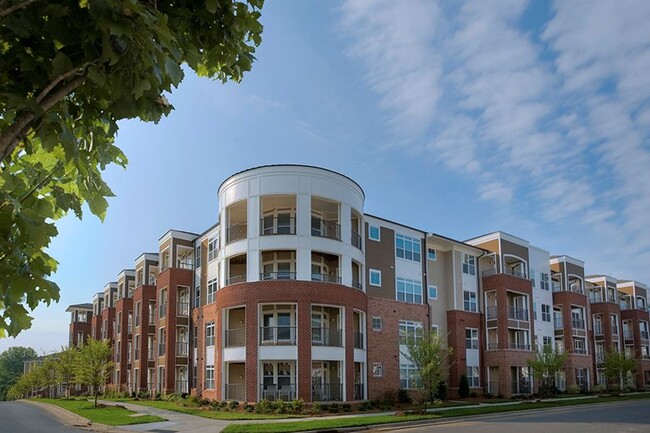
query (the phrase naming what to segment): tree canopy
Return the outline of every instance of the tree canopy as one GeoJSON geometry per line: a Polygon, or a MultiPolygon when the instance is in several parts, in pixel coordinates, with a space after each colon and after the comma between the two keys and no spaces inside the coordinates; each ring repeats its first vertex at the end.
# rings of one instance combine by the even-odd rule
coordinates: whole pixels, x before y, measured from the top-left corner
{"type": "Polygon", "coordinates": [[[156,122],[174,109],[166,96],[181,83],[184,76],[182,65],[186,65],[201,76],[238,82],[253,64],[255,48],[261,43],[262,26],[260,20],[263,0],[78,0],[2,0],[0,4],[0,336],[5,333],[14,336],[31,326],[29,312],[42,302],[59,301],[59,288],[50,278],[58,263],[44,251],[57,232],[54,222],[71,210],[81,219],[84,202],[103,221],[112,192],[100,174],[110,163],[126,167],[127,158],[114,143],[119,120],[133,118],[156,122]]]}
{"type": "Polygon", "coordinates": [[[5,400],[7,397],[7,392],[9,389],[18,379],[24,373],[24,362],[27,360],[37,358],[37,353],[31,348],[19,346],[15,346],[9,348],[0,354],[0,400],[5,400]]]}
{"type": "Polygon", "coordinates": [[[527,364],[532,369],[534,377],[540,381],[540,395],[545,396],[553,395],[557,393],[555,385],[555,377],[556,373],[563,370],[566,359],[569,352],[559,353],[554,350],[553,346],[547,344],[537,349],[535,359],[527,360],[527,364]]]}
{"type": "Polygon", "coordinates": [[[634,357],[628,356],[624,353],[618,351],[614,348],[612,348],[606,352],[603,366],[605,375],[609,381],[609,387],[622,389],[626,384],[626,379],[634,373],[637,367],[638,361],[634,357]]]}
{"type": "Polygon", "coordinates": [[[109,340],[97,340],[91,338],[79,351],[76,357],[75,378],[77,383],[87,385],[93,389],[95,408],[97,405],[97,399],[102,387],[106,384],[113,366],[111,359],[111,346],[109,340]]]}

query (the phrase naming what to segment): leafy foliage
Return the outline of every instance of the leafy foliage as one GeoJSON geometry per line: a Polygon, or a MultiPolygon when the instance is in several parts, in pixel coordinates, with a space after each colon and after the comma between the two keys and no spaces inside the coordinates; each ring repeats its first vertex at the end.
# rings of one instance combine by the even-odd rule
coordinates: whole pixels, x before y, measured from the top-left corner
{"type": "Polygon", "coordinates": [[[557,392],[555,385],[555,373],[563,370],[564,364],[568,355],[567,352],[560,354],[550,345],[545,345],[536,352],[535,359],[526,361],[528,365],[533,371],[533,376],[540,381],[540,393],[544,396],[556,394],[557,392]]]}
{"type": "Polygon", "coordinates": [[[426,410],[426,402],[433,399],[434,394],[438,387],[439,382],[443,381],[446,377],[449,358],[452,352],[452,348],[447,346],[438,332],[423,331],[415,338],[406,338],[406,350],[401,354],[410,361],[415,367],[417,374],[416,382],[424,395],[424,404],[426,410]]]}
{"type": "Polygon", "coordinates": [[[469,381],[468,380],[467,376],[463,374],[460,378],[459,385],[459,395],[461,398],[465,398],[469,397],[470,393],[469,381]]]}
{"type": "Polygon", "coordinates": [[[31,348],[19,346],[15,346],[9,348],[0,354],[0,400],[7,400],[7,393],[10,388],[19,378],[23,374],[24,368],[24,361],[31,359],[37,358],[37,353],[31,348]]]}
{"type": "Polygon", "coordinates": [[[110,375],[113,364],[111,360],[111,346],[108,339],[104,340],[89,339],[87,343],[81,348],[76,359],[75,377],[77,382],[92,387],[95,399],[95,407],[97,407],[97,398],[102,388],[106,383],[110,375]]]}
{"type": "Polygon", "coordinates": [[[58,359],[54,366],[57,380],[65,386],[65,393],[66,398],[70,398],[70,386],[75,382],[75,378],[79,354],[79,350],[73,346],[66,348],[62,348],[61,352],[58,355],[58,359]]]}
{"type": "Polygon", "coordinates": [[[142,0],[64,1],[7,0],[0,3],[0,333],[14,336],[31,326],[29,312],[42,302],[59,301],[59,287],[47,278],[56,270],[57,262],[44,251],[57,232],[54,222],[71,210],[81,219],[83,203],[87,204],[92,213],[103,220],[112,192],[100,175],[110,163],[126,167],[127,158],[114,144],[119,120],[133,118],[156,122],[173,109],[166,96],[183,81],[183,63],[201,76],[238,82],[251,67],[255,49],[261,42],[260,11],[264,0],[142,0]]]}
{"type": "Polygon", "coordinates": [[[605,354],[603,367],[605,375],[608,379],[611,388],[612,384],[616,388],[622,389],[625,385],[624,381],[629,375],[634,373],[637,367],[638,361],[634,358],[628,357],[623,353],[612,348],[605,354]]]}

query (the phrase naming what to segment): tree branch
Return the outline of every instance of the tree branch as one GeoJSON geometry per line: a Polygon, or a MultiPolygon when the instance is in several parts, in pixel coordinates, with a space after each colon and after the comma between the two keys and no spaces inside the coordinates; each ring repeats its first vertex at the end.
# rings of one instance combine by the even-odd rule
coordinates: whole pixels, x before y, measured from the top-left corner
{"type": "Polygon", "coordinates": [[[37,1],[38,0],[26,0],[21,3],[18,3],[12,6],[5,9],[0,10],[0,18],[2,18],[11,14],[17,11],[18,10],[25,8],[31,4],[37,1]]]}
{"type": "MultiPolygon", "coordinates": [[[[16,147],[30,131],[32,123],[36,117],[36,114],[32,112],[22,112],[16,119],[14,123],[4,132],[0,136],[0,162],[9,157],[16,147]]],[[[59,88],[54,92],[43,98],[39,106],[43,112],[47,112],[57,103],[81,85],[85,81],[87,74],[87,69],[83,73],[59,88]]]]}
{"type": "Polygon", "coordinates": [[[36,98],[36,102],[40,104],[47,94],[57,85],[62,81],[76,75],[80,76],[83,75],[88,67],[94,64],[93,62],[88,62],[81,66],[82,67],[72,69],[62,74],[57,77],[47,86],[42,90],[36,98]]]}

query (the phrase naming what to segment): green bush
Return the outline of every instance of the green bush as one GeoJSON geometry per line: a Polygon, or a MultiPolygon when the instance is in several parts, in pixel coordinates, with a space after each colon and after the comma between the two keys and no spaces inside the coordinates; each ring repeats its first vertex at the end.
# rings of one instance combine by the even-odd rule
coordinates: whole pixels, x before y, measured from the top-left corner
{"type": "Polygon", "coordinates": [[[311,407],[312,412],[317,414],[322,412],[323,410],[323,406],[321,403],[317,402],[315,403],[313,403],[313,405],[311,407]]]}
{"type": "Polygon", "coordinates": [[[607,386],[600,384],[598,384],[593,386],[592,390],[594,393],[601,394],[605,393],[607,388],[605,387],[607,386]]]}
{"type": "Polygon", "coordinates": [[[409,393],[406,389],[402,389],[400,388],[397,393],[397,402],[400,404],[410,404],[412,403],[412,399],[409,393]]]}
{"type": "Polygon", "coordinates": [[[338,413],[339,411],[339,404],[335,402],[329,405],[327,410],[331,413],[338,413]]]}
{"type": "Polygon", "coordinates": [[[459,394],[460,398],[466,398],[469,396],[470,390],[468,379],[466,375],[461,375],[459,385],[459,394]]]}
{"type": "Polygon", "coordinates": [[[271,401],[264,399],[256,404],[255,408],[255,412],[261,414],[267,414],[271,413],[276,409],[275,404],[271,401]]]}
{"type": "Polygon", "coordinates": [[[255,411],[255,405],[250,404],[246,403],[245,405],[244,403],[243,410],[246,412],[251,413],[255,411]]]}
{"type": "Polygon", "coordinates": [[[351,412],[352,410],[352,406],[348,403],[343,403],[341,407],[343,412],[351,412]]]}
{"type": "Polygon", "coordinates": [[[579,394],[581,390],[580,386],[574,384],[567,387],[567,393],[570,394],[579,394]]]}
{"type": "Polygon", "coordinates": [[[303,412],[304,408],[304,400],[300,398],[301,399],[294,399],[291,403],[291,408],[292,412],[296,414],[300,414],[303,412]]]}
{"type": "Polygon", "coordinates": [[[446,382],[442,381],[440,381],[437,386],[436,394],[435,397],[441,400],[447,400],[448,396],[448,394],[446,382]]]}
{"type": "Polygon", "coordinates": [[[234,400],[231,400],[233,401],[228,402],[228,407],[227,405],[228,410],[232,410],[233,411],[238,410],[240,405],[238,401],[234,400]]]}
{"type": "Polygon", "coordinates": [[[358,410],[361,411],[366,411],[372,409],[372,405],[371,402],[367,401],[365,401],[358,406],[358,410]]]}
{"type": "Polygon", "coordinates": [[[285,414],[289,411],[290,405],[285,402],[281,400],[278,400],[274,402],[275,410],[273,411],[277,414],[285,414]]]}

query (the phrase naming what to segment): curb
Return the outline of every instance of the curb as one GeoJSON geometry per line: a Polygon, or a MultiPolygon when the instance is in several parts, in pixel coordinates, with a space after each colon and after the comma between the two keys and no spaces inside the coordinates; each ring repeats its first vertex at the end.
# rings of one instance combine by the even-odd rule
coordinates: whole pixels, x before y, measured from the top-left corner
{"type": "Polygon", "coordinates": [[[86,431],[102,433],[121,433],[125,431],[116,427],[98,423],[94,423],[86,418],[64,409],[58,406],[47,403],[30,400],[19,400],[22,402],[34,405],[42,408],[62,422],[64,425],[86,431]]]}

